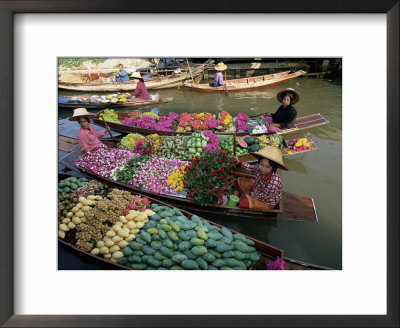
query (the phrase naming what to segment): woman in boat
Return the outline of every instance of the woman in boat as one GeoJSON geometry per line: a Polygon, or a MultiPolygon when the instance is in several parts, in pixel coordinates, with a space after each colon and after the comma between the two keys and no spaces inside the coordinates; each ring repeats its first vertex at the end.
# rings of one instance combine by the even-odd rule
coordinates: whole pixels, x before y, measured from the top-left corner
{"type": "Polygon", "coordinates": [[[237,178],[237,185],[240,196],[239,206],[243,208],[271,210],[275,208],[279,203],[282,198],[282,193],[283,185],[282,180],[277,171],[278,167],[287,171],[287,169],[283,162],[282,153],[279,149],[271,146],[266,146],[261,151],[253,153],[252,154],[258,157],[258,164],[254,165],[248,163],[240,162],[237,156],[235,158],[246,173],[254,174],[255,178],[241,177],[237,178]]]}
{"type": "Polygon", "coordinates": [[[132,93],[131,92],[131,96],[135,98],[135,99],[148,100],[150,99],[148,92],[143,79],[140,74],[141,73],[135,72],[134,71],[131,75],[132,78],[138,79],[138,82],[136,86],[136,90],[132,93]]]}
{"type": "Polygon", "coordinates": [[[223,78],[222,70],[223,71],[227,69],[227,67],[222,61],[215,66],[215,70],[217,70],[214,77],[214,87],[224,86],[226,83],[223,78]]]}
{"type": "Polygon", "coordinates": [[[90,125],[90,118],[94,118],[96,116],[89,113],[86,108],[76,108],[72,117],[69,118],[70,121],[78,121],[81,127],[78,133],[78,138],[81,151],[86,152],[92,151],[100,147],[108,147],[102,143],[99,139],[105,135],[110,129],[107,125],[106,129],[99,132],[96,131],[92,125],[90,125]]]}
{"type": "Polygon", "coordinates": [[[119,72],[118,70],[119,75],[115,79],[116,82],[125,82],[129,81],[129,77],[127,72],[124,69],[123,64],[119,64],[119,72]]]}
{"type": "Polygon", "coordinates": [[[296,119],[297,113],[296,109],[292,106],[300,100],[300,96],[293,88],[287,88],[282,90],[277,93],[277,98],[282,104],[274,114],[264,116],[265,124],[269,132],[270,131],[278,131],[288,128],[294,121],[296,119]]]}

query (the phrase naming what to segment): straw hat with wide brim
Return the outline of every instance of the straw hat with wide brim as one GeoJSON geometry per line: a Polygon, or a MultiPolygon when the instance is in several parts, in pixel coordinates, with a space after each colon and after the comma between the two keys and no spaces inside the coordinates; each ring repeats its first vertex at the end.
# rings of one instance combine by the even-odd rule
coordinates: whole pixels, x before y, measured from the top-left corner
{"type": "Polygon", "coordinates": [[[287,88],[282,90],[281,90],[277,93],[277,97],[278,101],[282,103],[283,98],[287,95],[285,94],[290,94],[292,97],[291,105],[292,104],[298,103],[300,99],[300,95],[292,88],[287,88]]]}
{"type": "Polygon", "coordinates": [[[139,72],[133,72],[131,75],[131,77],[143,80],[143,79],[139,72]]]}
{"type": "Polygon", "coordinates": [[[215,67],[214,66],[215,70],[219,71],[223,71],[227,69],[227,66],[222,62],[218,63],[215,67]]]}
{"type": "Polygon", "coordinates": [[[251,152],[250,154],[254,155],[255,156],[265,158],[273,161],[277,163],[279,167],[285,170],[288,170],[284,163],[283,164],[282,152],[278,148],[271,146],[265,146],[264,148],[257,152],[251,152]]]}
{"type": "Polygon", "coordinates": [[[86,117],[89,119],[97,117],[86,110],[88,109],[84,108],[76,108],[75,110],[74,108],[74,113],[72,117],[68,118],[71,121],[76,121],[81,117],[86,117]]]}

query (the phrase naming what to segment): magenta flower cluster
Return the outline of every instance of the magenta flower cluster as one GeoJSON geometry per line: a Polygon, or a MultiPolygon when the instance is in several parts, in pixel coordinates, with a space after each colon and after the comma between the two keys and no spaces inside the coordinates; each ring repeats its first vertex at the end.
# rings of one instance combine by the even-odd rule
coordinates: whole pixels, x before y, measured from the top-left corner
{"type": "Polygon", "coordinates": [[[162,116],[159,118],[159,122],[156,123],[155,128],[156,130],[161,131],[166,131],[173,132],[172,126],[174,122],[174,120],[171,120],[170,117],[162,116]]]}
{"type": "Polygon", "coordinates": [[[131,118],[125,117],[122,121],[121,123],[122,125],[131,126],[133,125],[133,120],[129,119],[131,118]]]}
{"type": "Polygon", "coordinates": [[[144,116],[143,119],[137,119],[133,121],[133,125],[137,126],[138,128],[153,129],[155,128],[156,124],[156,122],[154,118],[150,116],[144,116]]]}
{"type": "Polygon", "coordinates": [[[110,148],[102,147],[90,152],[88,152],[86,156],[81,157],[76,161],[74,165],[98,176],[106,178],[110,177],[113,170],[118,167],[130,160],[134,154],[129,150],[125,148],[110,148]]]}
{"type": "Polygon", "coordinates": [[[208,128],[212,129],[216,129],[218,125],[218,120],[217,120],[214,118],[212,118],[208,124],[208,128]]]}
{"type": "Polygon", "coordinates": [[[236,123],[239,131],[247,131],[249,130],[248,123],[248,116],[245,114],[241,112],[236,116],[236,123]]]}
{"type": "Polygon", "coordinates": [[[212,132],[210,131],[204,131],[203,134],[210,139],[208,139],[208,144],[206,145],[205,150],[208,152],[216,151],[220,149],[218,137],[212,132]]]}
{"type": "Polygon", "coordinates": [[[139,163],[141,170],[133,175],[131,180],[127,182],[135,187],[150,191],[156,194],[177,194],[176,190],[172,186],[167,184],[166,182],[173,171],[181,168],[186,162],[181,161],[177,159],[169,159],[153,156],[151,160],[145,163],[139,163]]]}
{"type": "Polygon", "coordinates": [[[267,265],[267,270],[285,270],[285,261],[283,260],[279,257],[278,256],[276,260],[272,262],[268,262],[267,265]]]}

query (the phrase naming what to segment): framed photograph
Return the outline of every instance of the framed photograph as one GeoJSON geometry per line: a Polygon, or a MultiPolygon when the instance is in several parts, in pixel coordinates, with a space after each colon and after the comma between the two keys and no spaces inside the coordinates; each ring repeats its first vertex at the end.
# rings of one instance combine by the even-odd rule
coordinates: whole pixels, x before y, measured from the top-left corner
{"type": "MultiPolygon", "coordinates": [[[[398,325],[398,152],[398,83],[399,1],[350,3],[340,6],[334,1],[307,3],[298,8],[297,2],[262,4],[212,4],[208,13],[204,13],[204,5],[192,4],[189,13],[182,3],[127,4],[122,1],[95,1],[96,7],[64,1],[51,2],[0,1],[1,34],[0,39],[3,46],[0,56],[5,72],[1,77],[3,107],[2,134],[2,203],[4,211],[0,224],[4,236],[0,241],[3,250],[1,292],[5,295],[0,302],[0,323],[5,326],[128,326],[165,325],[166,320],[173,320],[176,326],[217,326],[221,325],[270,326],[331,325],[356,326],[394,326],[398,325]],[[56,143],[58,59],[64,57],[155,57],[222,58],[245,57],[294,58],[318,57],[341,58],[343,70],[343,162],[342,167],[343,261],[334,272],[250,272],[224,275],[189,273],[142,272],[119,270],[64,271],[57,268],[56,232],[54,224],[57,163],[56,143]],[[120,304],[107,306],[99,301],[113,289],[117,289],[121,299],[120,304]],[[128,286],[116,286],[115,282],[125,281],[129,276],[137,282],[131,293],[128,286]],[[130,293],[141,296],[142,302],[132,309],[129,305],[130,293]],[[160,282],[165,283],[176,292],[166,296],[160,282]],[[366,168],[377,158],[378,168],[366,168]],[[216,290],[220,298],[209,295],[216,290]],[[68,308],[58,306],[67,303],[68,308]]],[[[315,88],[314,100],[317,104],[322,94],[315,88]]],[[[317,243],[315,247],[333,247],[317,243]]],[[[295,251],[302,253],[300,243],[295,251]]],[[[304,233],[299,225],[298,233],[304,233]]]]}

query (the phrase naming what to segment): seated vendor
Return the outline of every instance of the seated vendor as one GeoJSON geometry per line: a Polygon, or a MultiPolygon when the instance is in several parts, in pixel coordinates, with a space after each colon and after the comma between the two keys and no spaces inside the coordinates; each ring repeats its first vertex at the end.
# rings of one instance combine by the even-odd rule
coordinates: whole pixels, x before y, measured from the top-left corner
{"type": "Polygon", "coordinates": [[[119,69],[118,74],[119,74],[115,79],[116,82],[125,82],[129,81],[129,77],[127,72],[128,71],[124,70],[123,64],[119,64],[119,69]]]}
{"type": "Polygon", "coordinates": [[[292,88],[288,88],[282,90],[277,93],[277,97],[278,101],[282,104],[274,114],[264,116],[265,124],[269,132],[270,131],[279,131],[282,129],[288,128],[291,123],[293,123],[297,116],[297,112],[293,105],[297,103],[300,99],[300,95],[292,88]]]}
{"type": "Polygon", "coordinates": [[[140,74],[141,73],[135,72],[133,72],[130,76],[138,80],[135,91],[131,93],[131,96],[135,98],[133,99],[149,100],[150,98],[149,93],[148,95],[147,87],[146,87],[143,79],[140,74]]]}
{"type": "MultiPolygon", "coordinates": [[[[283,185],[282,180],[277,171],[278,167],[287,171],[287,169],[283,162],[282,153],[279,149],[271,146],[266,146],[261,150],[252,154],[258,157],[258,164],[254,165],[243,162],[239,162],[243,170],[247,173],[254,174],[256,177],[239,177],[237,180],[237,185],[240,196],[239,206],[244,208],[270,210],[276,208],[282,198],[282,193],[283,185]]],[[[235,157],[237,161],[239,159],[235,157]]]]}
{"type": "Polygon", "coordinates": [[[214,87],[224,86],[226,83],[224,80],[222,72],[223,71],[227,69],[227,66],[222,62],[221,62],[215,66],[215,70],[217,71],[214,76],[214,87]]]}
{"type": "Polygon", "coordinates": [[[96,149],[100,147],[108,147],[100,141],[99,138],[104,137],[108,130],[109,132],[111,127],[107,126],[106,129],[99,132],[98,133],[90,123],[90,118],[97,117],[90,113],[84,108],[76,108],[72,117],[69,118],[70,121],[78,121],[81,127],[78,133],[78,139],[81,151],[85,153],[96,149]]]}

